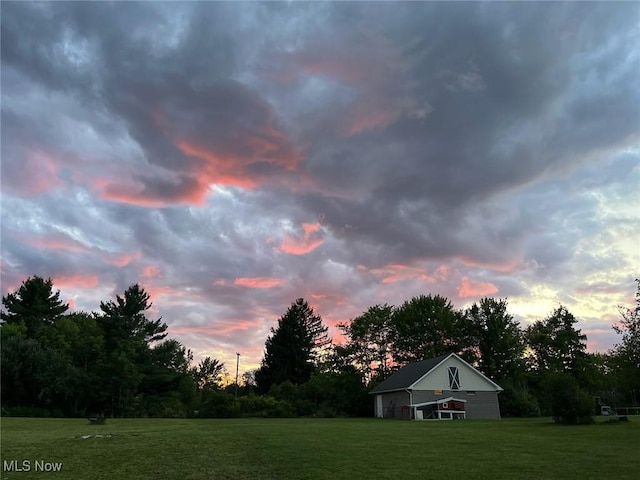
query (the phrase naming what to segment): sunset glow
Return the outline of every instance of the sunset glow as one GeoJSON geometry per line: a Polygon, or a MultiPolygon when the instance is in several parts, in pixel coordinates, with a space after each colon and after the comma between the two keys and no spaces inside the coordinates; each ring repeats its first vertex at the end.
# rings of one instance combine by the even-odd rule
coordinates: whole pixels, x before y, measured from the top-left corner
{"type": "Polygon", "coordinates": [[[94,311],[137,282],[152,296],[153,308],[148,314],[169,324],[169,335],[194,352],[195,361],[209,354],[229,363],[242,353],[242,371],[259,365],[270,330],[294,300],[303,296],[330,327],[330,335],[341,342],[338,325],[379,304],[399,305],[417,295],[441,294],[462,310],[485,296],[507,299],[509,311],[524,328],[563,304],[576,317],[592,351],[607,351],[620,339],[610,326],[620,319],[618,307],[632,304],[640,263],[640,162],[639,3],[630,2],[305,2],[150,2],[128,5],[99,2],[2,2],[2,71],[1,284],[4,296],[32,274],[51,279],[74,311],[94,311]],[[159,27],[170,31],[180,17],[180,32],[159,36],[159,27]],[[79,60],[69,53],[88,48],[93,52],[79,60]]]}

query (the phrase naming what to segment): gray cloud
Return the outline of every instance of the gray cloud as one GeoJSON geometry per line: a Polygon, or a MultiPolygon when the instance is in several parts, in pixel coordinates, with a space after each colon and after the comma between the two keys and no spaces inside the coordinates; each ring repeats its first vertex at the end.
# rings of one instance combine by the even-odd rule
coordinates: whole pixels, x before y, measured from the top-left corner
{"type": "MultiPolygon", "coordinates": [[[[329,320],[347,319],[375,303],[401,303],[412,295],[431,292],[449,295],[461,305],[490,290],[524,303],[541,284],[558,293],[537,301],[553,302],[560,298],[580,309],[583,285],[615,284],[619,300],[640,254],[624,238],[638,234],[637,207],[639,100],[637,3],[250,3],[7,3],[2,4],[2,284],[13,288],[30,273],[56,277],[81,308],[95,308],[101,299],[138,281],[156,293],[156,306],[182,340],[196,343],[199,350],[251,348],[258,357],[269,327],[295,297],[308,296],[329,320]]],[[[594,322],[606,307],[588,301],[584,317],[594,322]]]]}

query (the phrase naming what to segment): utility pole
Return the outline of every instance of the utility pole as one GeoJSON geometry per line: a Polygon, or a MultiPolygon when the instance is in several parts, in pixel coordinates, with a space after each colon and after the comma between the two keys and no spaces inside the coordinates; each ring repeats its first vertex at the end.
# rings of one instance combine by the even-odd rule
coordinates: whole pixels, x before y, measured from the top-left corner
{"type": "Polygon", "coordinates": [[[237,359],[236,369],[235,386],[235,394],[234,398],[237,399],[238,389],[238,379],[239,367],[239,363],[240,353],[236,353],[237,359]]]}

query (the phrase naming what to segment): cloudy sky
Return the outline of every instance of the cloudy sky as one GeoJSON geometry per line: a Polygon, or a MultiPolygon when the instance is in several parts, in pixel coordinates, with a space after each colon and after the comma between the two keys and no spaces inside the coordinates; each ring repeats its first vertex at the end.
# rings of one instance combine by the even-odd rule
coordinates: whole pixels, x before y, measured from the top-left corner
{"type": "Polygon", "coordinates": [[[610,325],[619,318],[617,305],[631,303],[640,269],[640,3],[401,3],[212,3],[3,2],[1,8],[1,155],[1,293],[15,290],[28,275],[51,277],[73,309],[91,310],[138,281],[153,297],[154,312],[170,326],[169,333],[200,357],[210,355],[235,368],[235,352],[241,352],[241,371],[258,365],[270,329],[296,298],[304,296],[330,327],[378,303],[399,304],[419,294],[442,294],[461,308],[485,296],[508,298],[511,313],[525,326],[563,304],[578,318],[591,350],[605,351],[618,340],[610,325]]]}

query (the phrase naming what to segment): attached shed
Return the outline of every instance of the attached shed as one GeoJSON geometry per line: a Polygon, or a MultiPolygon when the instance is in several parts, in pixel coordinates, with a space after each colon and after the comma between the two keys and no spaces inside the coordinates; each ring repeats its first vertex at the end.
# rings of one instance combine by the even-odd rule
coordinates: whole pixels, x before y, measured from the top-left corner
{"type": "Polygon", "coordinates": [[[374,409],[376,417],[385,418],[426,419],[456,419],[460,418],[479,419],[500,419],[498,395],[502,388],[456,354],[452,353],[435,358],[412,363],[400,369],[377,386],[370,393],[375,396],[374,409]]]}
{"type": "Polygon", "coordinates": [[[466,419],[466,407],[465,409],[466,400],[452,397],[443,399],[410,405],[406,408],[410,409],[409,414],[413,413],[413,418],[418,420],[427,419],[441,420],[446,419],[452,420],[455,419],[466,419]]]}

